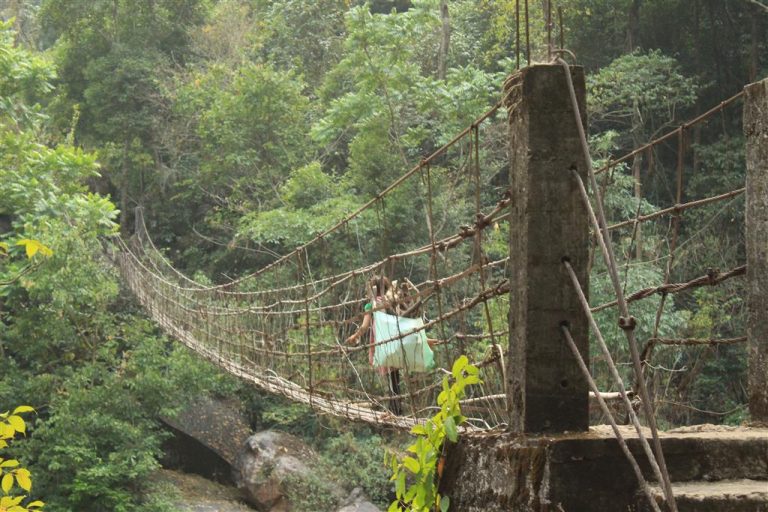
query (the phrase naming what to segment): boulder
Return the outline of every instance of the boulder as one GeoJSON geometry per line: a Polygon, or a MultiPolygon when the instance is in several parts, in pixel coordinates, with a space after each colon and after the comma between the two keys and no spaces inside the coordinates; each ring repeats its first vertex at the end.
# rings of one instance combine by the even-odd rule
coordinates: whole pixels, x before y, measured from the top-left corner
{"type": "Polygon", "coordinates": [[[342,503],[342,507],[336,512],[381,512],[379,508],[368,500],[364,495],[361,488],[357,487],[351,492],[349,497],[342,503]]]}
{"type": "Polygon", "coordinates": [[[248,438],[235,466],[234,480],[246,500],[261,512],[285,512],[291,510],[287,489],[290,480],[309,476],[312,472],[312,467],[316,465],[317,457],[313,450],[295,436],[275,431],[264,431],[253,435],[248,438]]]}
{"type": "Polygon", "coordinates": [[[204,396],[194,400],[174,417],[161,417],[161,421],[176,430],[196,440],[214,452],[230,465],[234,465],[240,448],[251,433],[248,422],[242,411],[242,405],[238,400],[204,396]]]}

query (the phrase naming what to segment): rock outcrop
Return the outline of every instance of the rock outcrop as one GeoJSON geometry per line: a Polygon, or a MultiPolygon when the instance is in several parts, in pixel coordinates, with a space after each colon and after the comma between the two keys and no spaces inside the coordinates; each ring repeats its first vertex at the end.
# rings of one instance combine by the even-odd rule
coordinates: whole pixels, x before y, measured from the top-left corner
{"type": "Polygon", "coordinates": [[[292,510],[289,497],[289,489],[292,481],[310,477],[317,460],[317,456],[312,449],[295,436],[275,431],[264,431],[249,437],[235,467],[234,479],[236,484],[247,501],[261,511],[268,512],[286,512],[292,510]]]}
{"type": "Polygon", "coordinates": [[[242,404],[236,400],[207,397],[199,397],[174,417],[162,417],[161,420],[169,426],[196,440],[212,450],[230,465],[235,465],[241,447],[251,433],[250,427],[242,412],[242,404]]]}
{"type": "Polygon", "coordinates": [[[379,508],[368,500],[364,495],[361,488],[357,487],[351,492],[349,497],[342,502],[342,507],[336,512],[381,512],[379,508]]]}

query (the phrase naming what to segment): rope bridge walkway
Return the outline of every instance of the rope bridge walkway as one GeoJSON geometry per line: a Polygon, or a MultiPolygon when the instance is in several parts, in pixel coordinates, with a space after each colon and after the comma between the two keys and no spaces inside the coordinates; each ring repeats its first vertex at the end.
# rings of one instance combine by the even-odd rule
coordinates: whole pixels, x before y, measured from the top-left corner
{"type": "MultiPolygon", "coordinates": [[[[366,203],[306,243],[247,276],[219,285],[200,284],[179,272],[153,243],[138,209],[136,234],[129,240],[117,238],[114,255],[126,283],[151,317],[169,334],[215,365],[268,391],[334,416],[405,429],[433,414],[443,378],[457,356],[464,354],[481,369],[482,384],[472,387],[463,403],[469,432],[482,432],[507,426],[507,310],[516,293],[510,283],[508,226],[511,197],[506,185],[493,185],[508,163],[504,144],[509,114],[518,107],[508,95],[450,141],[423,160],[366,203]],[[432,345],[434,366],[406,356],[398,369],[370,363],[372,356],[385,346],[400,345],[413,334],[432,345]],[[424,217],[415,231],[403,233],[398,246],[365,247],[359,235],[377,225],[376,232],[391,234],[403,212],[392,210],[395,204],[409,204],[408,215],[424,217]],[[349,342],[366,318],[366,304],[375,312],[389,312],[397,325],[387,338],[378,332],[372,342],[365,333],[357,345],[349,342]],[[393,286],[378,297],[372,276],[388,276],[393,286]]],[[[575,286],[566,292],[579,294],[605,360],[611,364],[614,354],[604,343],[594,316],[618,308],[620,329],[626,332],[635,370],[634,390],[624,386],[619,370],[611,370],[617,393],[601,393],[594,384],[591,393],[609,417],[612,412],[603,399],[614,395],[631,412],[637,408],[636,394],[655,433],[653,399],[645,388],[654,347],[730,344],[744,342],[743,336],[720,339],[671,338],[660,333],[670,295],[725,283],[745,273],[745,266],[734,264],[732,270],[702,269],[702,276],[686,276],[678,283],[672,282],[676,260],[685,249],[681,226],[684,213],[704,207],[709,222],[740,201],[744,185],[684,202],[686,155],[692,150],[687,136],[741,98],[739,94],[691,121],[620,158],[593,169],[584,138],[584,155],[589,163],[591,196],[577,174],[582,196],[591,213],[593,250],[603,253],[617,299],[591,307],[566,258],[562,264],[575,286]],[[677,152],[675,178],[669,206],[645,212],[639,205],[634,216],[606,222],[603,198],[613,175],[626,171],[626,164],[645,158],[649,176],[666,176],[661,167],[672,159],[665,152],[677,152]],[[666,260],[664,282],[627,292],[611,239],[638,244],[641,235],[660,239],[652,258],[641,261],[631,249],[623,254],[625,267],[666,260]],[[635,324],[627,305],[651,298],[659,301],[655,324],[641,351],[633,332],[635,324]],[[726,203],[722,210],[712,210],[714,203],[726,203]]],[[[564,344],[571,338],[567,326],[563,326],[564,344]]],[[[652,197],[653,204],[662,205],[660,197],[652,197]]]]}

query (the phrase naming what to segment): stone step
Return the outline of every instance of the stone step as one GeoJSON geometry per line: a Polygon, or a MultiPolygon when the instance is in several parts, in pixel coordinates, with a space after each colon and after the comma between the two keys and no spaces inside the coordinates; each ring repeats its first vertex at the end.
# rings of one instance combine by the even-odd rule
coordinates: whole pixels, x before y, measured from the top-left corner
{"type": "MultiPolygon", "coordinates": [[[[768,512],[768,480],[759,480],[739,479],[741,480],[703,481],[682,482],[673,484],[673,491],[679,512],[768,512]]],[[[651,508],[644,497],[638,501],[638,512],[650,512],[651,508]]],[[[663,494],[659,485],[654,485],[651,490],[660,504],[663,500],[663,494]]]]}
{"type": "MultiPolygon", "coordinates": [[[[692,426],[660,433],[661,443],[671,480],[675,482],[728,480],[746,479],[763,480],[768,478],[768,432],[764,429],[746,429],[733,427],[709,425],[692,426]]],[[[643,452],[639,441],[632,432],[627,432],[627,442],[649,480],[655,480],[643,452]]]]}

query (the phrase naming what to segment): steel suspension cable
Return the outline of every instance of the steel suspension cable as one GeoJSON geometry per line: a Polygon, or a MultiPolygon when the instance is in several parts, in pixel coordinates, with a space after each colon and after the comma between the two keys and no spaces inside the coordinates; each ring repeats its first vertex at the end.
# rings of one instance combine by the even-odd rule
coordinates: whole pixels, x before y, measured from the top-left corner
{"type": "Polygon", "coordinates": [[[562,58],[558,58],[558,62],[562,65],[565,74],[586,168],[590,182],[595,194],[599,220],[596,218],[583,183],[577,173],[573,171],[578,183],[586,207],[590,213],[590,217],[599,235],[598,239],[606,262],[617,297],[620,313],[623,318],[622,328],[628,341],[642,403],[653,438],[656,457],[663,478],[662,485],[667,502],[672,512],[677,512],[677,507],[659,438],[657,426],[643,377],[639,351],[633,330],[634,326],[634,320],[630,315],[620,283],[611,240],[607,230],[607,224],[601,195],[599,190],[584,128],[582,123],[580,110],[569,66],[562,58]]]}
{"type": "Polygon", "coordinates": [[[641,488],[648,499],[648,501],[655,512],[661,512],[659,505],[657,504],[648,484],[644,477],[636,459],[628,447],[624,438],[610,409],[598,389],[597,385],[591,375],[573,339],[569,329],[565,324],[560,327],[563,335],[594,395],[604,415],[607,417],[616,438],[624,454],[630,463],[641,488]]]}

